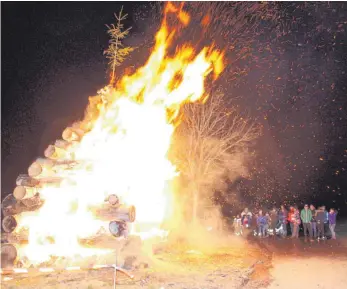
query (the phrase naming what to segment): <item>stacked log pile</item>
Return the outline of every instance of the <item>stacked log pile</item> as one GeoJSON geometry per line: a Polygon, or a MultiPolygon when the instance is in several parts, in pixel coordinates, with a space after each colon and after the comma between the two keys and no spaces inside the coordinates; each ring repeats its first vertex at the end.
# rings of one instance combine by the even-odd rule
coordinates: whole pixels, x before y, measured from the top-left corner
{"type": "MultiPolygon", "coordinates": [[[[24,240],[25,236],[18,236],[18,232],[14,232],[17,226],[17,216],[24,212],[39,210],[45,201],[40,197],[40,190],[45,187],[58,187],[62,181],[68,181],[68,171],[84,163],[83,160],[76,160],[73,150],[74,146],[80,142],[87,131],[83,129],[81,124],[76,124],[71,127],[66,128],[62,134],[62,139],[48,146],[44,153],[45,158],[38,158],[30,165],[26,174],[20,174],[17,178],[15,187],[12,194],[5,197],[1,205],[4,217],[2,221],[3,230],[8,234],[8,240],[24,240]],[[67,172],[63,177],[59,172],[63,170],[67,172]]],[[[119,204],[118,202],[114,202],[114,198],[110,198],[108,206],[100,208],[93,208],[95,215],[102,220],[114,220],[122,222],[133,222],[135,218],[135,208],[131,206],[127,207],[119,204]]],[[[9,263],[13,262],[13,257],[17,255],[13,253],[15,246],[7,242],[6,246],[2,244],[1,258],[7,258],[9,263]]]]}

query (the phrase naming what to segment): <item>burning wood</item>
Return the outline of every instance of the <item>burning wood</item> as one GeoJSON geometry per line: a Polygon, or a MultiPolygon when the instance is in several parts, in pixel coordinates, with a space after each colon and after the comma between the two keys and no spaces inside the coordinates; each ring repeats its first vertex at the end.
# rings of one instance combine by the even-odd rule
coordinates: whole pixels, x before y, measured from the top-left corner
{"type": "Polygon", "coordinates": [[[4,198],[4,199],[1,205],[4,216],[15,215],[17,215],[23,212],[29,211],[33,211],[37,210],[42,206],[43,202],[40,198],[39,195],[35,195],[34,197],[27,199],[18,200],[11,194],[4,198]]]}
{"type": "Polygon", "coordinates": [[[10,215],[6,216],[5,216],[2,221],[2,226],[5,232],[9,233],[13,232],[16,228],[17,226],[17,222],[14,216],[10,215]]]}
{"type": "Polygon", "coordinates": [[[45,151],[44,153],[45,157],[52,159],[66,159],[73,160],[74,158],[74,154],[69,152],[63,148],[59,147],[56,145],[49,145],[45,151]]]}
{"type": "Polygon", "coordinates": [[[39,185],[40,182],[36,179],[33,178],[28,175],[22,174],[21,174],[17,177],[16,184],[17,186],[21,186],[34,187],[38,185],[39,185]]]}
{"type": "Polygon", "coordinates": [[[115,206],[110,206],[106,205],[101,207],[91,208],[91,210],[97,218],[101,220],[108,221],[118,220],[126,222],[134,222],[136,217],[136,211],[134,206],[119,205],[114,207],[115,206]]]}
{"type": "Polygon", "coordinates": [[[70,142],[73,141],[80,141],[84,135],[85,133],[85,131],[79,128],[73,127],[69,127],[65,129],[62,134],[62,138],[66,141],[70,142]]]}
{"type": "Polygon", "coordinates": [[[9,268],[13,267],[14,261],[16,260],[17,256],[17,250],[15,246],[11,244],[1,244],[1,267],[4,268],[9,268]]]}
{"type": "MultiPolygon", "coordinates": [[[[91,100],[84,120],[65,129],[62,134],[63,140],[58,140],[44,151],[45,159],[38,159],[29,166],[27,175],[19,175],[16,182],[14,202],[3,207],[8,215],[21,215],[6,219],[6,230],[11,231],[15,220],[19,221],[17,230],[27,225],[29,233],[29,242],[23,253],[40,263],[53,256],[69,256],[75,254],[87,254],[77,241],[81,238],[95,233],[104,220],[112,221],[118,234],[119,224],[135,221],[135,215],[139,224],[154,224],[158,229],[171,210],[172,190],[171,183],[178,173],[175,167],[167,157],[180,110],[182,104],[206,98],[204,83],[209,74],[215,80],[223,69],[223,54],[212,46],[203,48],[200,52],[195,52],[193,47],[184,45],[171,55],[169,46],[175,38],[176,27],[171,28],[165,15],[162,25],[155,38],[155,45],[147,62],[133,74],[126,75],[113,85],[107,87],[91,100]],[[115,206],[105,206],[104,201],[106,196],[115,192],[125,204],[133,204],[134,206],[118,205],[118,199],[113,197],[108,200],[115,206]],[[41,243],[48,238],[54,240],[49,245],[41,243]],[[33,213],[25,214],[27,210],[37,210],[33,213]],[[178,74],[180,81],[176,82],[178,74]],[[34,195],[35,190],[40,193],[34,195]]],[[[178,18],[183,26],[188,25],[189,17],[171,3],[165,10],[166,14],[180,14],[178,18]]],[[[153,231],[148,231],[150,237],[153,231]]]]}
{"type": "Polygon", "coordinates": [[[13,192],[13,196],[18,200],[21,200],[35,197],[38,193],[38,189],[35,187],[17,186],[16,186],[13,192]]]}

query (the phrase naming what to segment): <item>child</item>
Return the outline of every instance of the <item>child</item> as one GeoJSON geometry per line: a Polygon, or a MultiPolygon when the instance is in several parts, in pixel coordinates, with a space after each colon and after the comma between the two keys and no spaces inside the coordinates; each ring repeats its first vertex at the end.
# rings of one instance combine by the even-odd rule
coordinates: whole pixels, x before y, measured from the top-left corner
{"type": "Polygon", "coordinates": [[[242,235],[242,224],[240,215],[237,215],[235,219],[234,217],[234,231],[237,236],[242,235]]]}
{"type": "Polygon", "coordinates": [[[329,220],[329,228],[331,232],[332,236],[332,240],[333,238],[335,241],[336,237],[335,229],[336,223],[336,218],[337,212],[332,208],[331,208],[328,216],[329,220]]]}

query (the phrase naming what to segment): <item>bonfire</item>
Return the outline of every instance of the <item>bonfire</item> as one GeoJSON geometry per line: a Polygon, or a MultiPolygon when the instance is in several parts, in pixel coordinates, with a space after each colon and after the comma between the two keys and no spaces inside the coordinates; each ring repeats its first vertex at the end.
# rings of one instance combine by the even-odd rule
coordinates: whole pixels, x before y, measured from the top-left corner
{"type": "Polygon", "coordinates": [[[62,132],[62,138],[49,146],[44,153],[45,158],[39,158],[32,163],[26,175],[19,175],[13,194],[4,201],[6,216],[3,222],[4,229],[13,235],[22,236],[27,241],[16,244],[18,251],[18,260],[28,259],[31,264],[41,264],[50,260],[53,256],[74,259],[110,253],[110,249],[85,247],[81,244],[81,240],[97,235],[101,230],[108,231],[111,222],[111,229],[118,232],[120,237],[135,235],[145,238],[156,236],[166,236],[161,226],[164,221],[172,221],[174,209],[174,188],[172,184],[179,172],[168,157],[174,131],[179,124],[179,115],[182,105],[190,102],[205,101],[208,96],[205,90],[205,83],[207,78],[215,80],[223,70],[223,53],[212,45],[198,50],[190,43],[186,43],[176,48],[174,53],[170,53],[179,30],[189,25],[190,16],[184,11],[183,7],[168,3],[165,8],[163,19],[159,30],[156,34],[154,46],[146,63],[132,74],[118,75],[113,83],[99,90],[96,96],[91,97],[84,119],[73,124],[62,132]],[[169,25],[168,16],[178,18],[176,25],[169,25]]]}

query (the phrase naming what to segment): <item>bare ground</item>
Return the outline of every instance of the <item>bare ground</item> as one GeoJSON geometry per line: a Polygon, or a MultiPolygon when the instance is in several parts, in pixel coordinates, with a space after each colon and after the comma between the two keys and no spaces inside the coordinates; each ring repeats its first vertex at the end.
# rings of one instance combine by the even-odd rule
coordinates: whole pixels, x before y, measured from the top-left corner
{"type": "MultiPolygon", "coordinates": [[[[256,239],[246,240],[242,238],[228,237],[217,243],[203,239],[194,246],[175,246],[157,250],[155,256],[148,261],[149,268],[138,268],[132,271],[135,277],[133,281],[120,273],[117,274],[117,288],[127,288],[131,289],[144,288],[174,288],[197,289],[204,288],[208,289],[219,288],[231,289],[236,288],[254,289],[263,288],[276,289],[274,288],[292,289],[293,287],[309,289],[318,288],[327,288],[341,289],[346,288],[347,280],[347,248],[345,239],[341,241],[328,240],[322,243],[314,243],[306,242],[302,239],[296,240],[287,240],[256,239]]],[[[7,289],[21,288],[25,289],[44,288],[54,289],[71,288],[81,289],[106,288],[113,288],[114,273],[112,269],[102,269],[92,271],[64,272],[15,276],[12,280],[5,281],[2,276],[2,288],[7,289]]]]}

